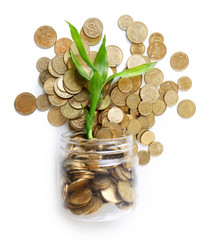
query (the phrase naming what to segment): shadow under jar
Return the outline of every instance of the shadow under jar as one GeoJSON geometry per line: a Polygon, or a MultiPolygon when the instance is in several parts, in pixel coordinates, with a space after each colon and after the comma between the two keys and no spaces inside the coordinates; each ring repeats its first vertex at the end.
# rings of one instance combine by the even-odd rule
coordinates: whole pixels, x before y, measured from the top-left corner
{"type": "Polygon", "coordinates": [[[59,175],[58,173],[61,199],[64,208],[69,211],[71,217],[86,221],[92,221],[96,222],[103,221],[109,221],[117,219],[131,212],[135,206],[136,198],[136,170],[137,156],[135,152],[133,152],[133,135],[128,133],[119,138],[111,139],[94,139],[88,140],[81,137],[84,137],[82,133],[73,133],[69,132],[62,135],[61,142],[61,156],[59,160],[59,175]]]}

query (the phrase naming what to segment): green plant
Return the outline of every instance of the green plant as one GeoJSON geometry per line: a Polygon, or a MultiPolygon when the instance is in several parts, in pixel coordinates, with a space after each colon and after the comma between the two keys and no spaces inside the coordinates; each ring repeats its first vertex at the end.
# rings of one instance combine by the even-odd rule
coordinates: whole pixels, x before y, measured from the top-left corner
{"type": "Polygon", "coordinates": [[[134,68],[129,69],[119,73],[114,74],[108,77],[108,58],[106,49],[105,45],[106,41],[106,36],[103,37],[102,43],[98,52],[95,59],[94,63],[92,63],[85,49],[80,36],[77,30],[73,25],[66,21],[70,28],[70,32],[73,39],[77,47],[79,53],[81,57],[91,68],[91,73],[89,77],[81,65],[78,61],[71,49],[70,50],[72,59],[74,63],[79,74],[89,81],[88,87],[90,94],[90,107],[89,112],[83,108],[85,114],[86,122],[85,130],[88,138],[89,139],[93,138],[92,133],[93,122],[95,115],[95,111],[98,105],[101,101],[103,97],[102,95],[102,91],[105,85],[110,82],[116,77],[133,77],[144,73],[155,66],[156,62],[153,62],[141,65],[134,68]]]}

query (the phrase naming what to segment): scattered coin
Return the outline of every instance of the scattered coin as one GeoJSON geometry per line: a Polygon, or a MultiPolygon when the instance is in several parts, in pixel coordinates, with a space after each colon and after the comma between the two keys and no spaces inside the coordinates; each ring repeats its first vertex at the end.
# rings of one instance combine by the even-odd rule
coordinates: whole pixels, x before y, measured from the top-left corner
{"type": "Polygon", "coordinates": [[[132,133],[135,134],[136,134],[141,130],[141,126],[139,121],[136,119],[134,119],[130,121],[127,127],[127,130],[132,133]]]}
{"type": "Polygon", "coordinates": [[[186,91],[190,89],[192,85],[192,82],[190,78],[186,76],[181,77],[179,78],[177,83],[178,87],[181,91],[186,91]]]}
{"type": "Polygon", "coordinates": [[[117,106],[123,106],[125,105],[125,101],[126,101],[127,94],[121,92],[118,87],[115,87],[111,92],[111,99],[113,103],[117,106]]]}
{"type": "Polygon", "coordinates": [[[189,59],[187,55],[188,54],[186,54],[182,52],[178,52],[174,53],[171,57],[170,62],[172,68],[177,71],[182,71],[186,69],[189,64],[189,59]]]}
{"type": "Polygon", "coordinates": [[[178,93],[178,87],[176,83],[172,81],[167,81],[163,82],[160,86],[159,91],[161,98],[162,96],[163,98],[166,93],[167,92],[171,90],[173,90],[178,93]]]}
{"type": "Polygon", "coordinates": [[[152,103],[156,102],[159,96],[159,93],[158,88],[152,85],[146,84],[148,85],[144,85],[141,89],[140,93],[141,99],[146,101],[146,100],[151,102],[152,103]]]}
{"type": "Polygon", "coordinates": [[[36,104],[37,108],[38,109],[42,111],[48,110],[51,106],[51,103],[49,101],[48,96],[47,94],[43,94],[39,96],[38,96],[36,100],[36,104]]]}
{"type": "Polygon", "coordinates": [[[160,69],[156,68],[153,68],[151,69],[147,72],[145,73],[144,78],[145,82],[148,84],[155,85],[153,86],[159,87],[163,81],[164,77],[163,73],[160,69]]]}
{"type": "Polygon", "coordinates": [[[62,52],[61,54],[57,54],[53,59],[52,62],[52,66],[55,71],[59,74],[65,74],[66,70],[67,72],[67,67],[65,63],[64,62],[64,55],[62,52]]]}
{"type": "Polygon", "coordinates": [[[39,47],[44,48],[48,48],[52,47],[55,43],[57,39],[57,35],[55,31],[52,27],[48,26],[42,26],[37,29],[34,35],[34,38],[35,42],[39,47]]]}
{"type": "Polygon", "coordinates": [[[150,144],[148,150],[151,156],[158,156],[162,154],[163,150],[163,145],[159,142],[154,142],[150,144]]]}
{"type": "Polygon", "coordinates": [[[135,21],[136,22],[132,22],[127,28],[127,36],[130,41],[134,43],[140,43],[144,41],[147,37],[148,33],[148,30],[145,24],[141,22],[135,21]]]}
{"type": "Polygon", "coordinates": [[[130,92],[133,88],[133,84],[131,79],[129,78],[120,78],[120,80],[118,82],[118,87],[120,91],[126,93],[130,92]]]}
{"type": "Polygon", "coordinates": [[[164,96],[164,100],[165,102],[168,106],[172,106],[175,105],[178,101],[178,96],[177,92],[173,90],[169,90],[169,92],[168,90],[164,96]]]}
{"type": "Polygon", "coordinates": [[[60,107],[66,104],[67,100],[68,99],[64,99],[60,97],[56,94],[52,94],[54,95],[49,95],[48,98],[51,104],[57,107],[60,107]]]}
{"type": "Polygon", "coordinates": [[[131,109],[135,109],[139,107],[138,106],[140,102],[140,98],[137,94],[133,93],[132,93],[129,95],[128,96],[126,100],[126,102],[127,106],[131,109]]]}
{"type": "Polygon", "coordinates": [[[39,82],[42,87],[43,87],[45,83],[48,79],[53,77],[49,72],[47,68],[45,71],[44,69],[41,73],[40,71],[39,78],[39,82]]]}
{"type": "Polygon", "coordinates": [[[143,55],[145,51],[145,45],[142,43],[132,43],[130,49],[131,54],[136,54],[143,55]]]}
{"type": "Polygon", "coordinates": [[[119,65],[120,65],[120,62],[121,64],[123,58],[123,54],[122,50],[118,47],[114,45],[110,45],[106,47],[108,58],[109,66],[111,67],[115,67],[119,65]]]}
{"type": "Polygon", "coordinates": [[[91,38],[86,35],[83,28],[82,28],[80,32],[80,35],[81,37],[88,45],[93,46],[99,43],[102,37],[102,34],[95,38],[91,38]]]}
{"type": "Polygon", "coordinates": [[[36,64],[36,67],[39,72],[43,72],[41,71],[46,70],[48,69],[48,65],[50,61],[50,59],[46,57],[42,57],[39,59],[38,60],[36,64]]]}
{"type": "Polygon", "coordinates": [[[165,45],[163,44],[165,43],[159,42],[154,42],[152,43],[148,46],[147,53],[149,57],[153,60],[158,61],[164,58],[166,54],[167,50],[165,45]]]}
{"type": "Polygon", "coordinates": [[[116,107],[112,107],[108,112],[108,116],[107,114],[108,119],[112,122],[119,123],[123,120],[124,115],[122,110],[120,108],[116,107]]]}
{"type": "Polygon", "coordinates": [[[25,92],[20,94],[16,97],[14,104],[16,111],[21,114],[25,115],[29,115],[35,111],[36,109],[36,99],[31,93],[25,92]]]}
{"type": "Polygon", "coordinates": [[[64,116],[69,119],[75,119],[81,117],[83,114],[84,113],[82,109],[76,109],[72,108],[70,104],[68,103],[70,102],[66,102],[62,107],[61,105],[61,111],[64,116]]]}
{"type": "Polygon", "coordinates": [[[154,115],[158,116],[162,115],[165,111],[167,106],[165,102],[164,102],[160,97],[157,101],[152,104],[152,110],[154,114],[154,115]]]}
{"type": "Polygon", "coordinates": [[[118,25],[120,29],[125,30],[126,30],[130,23],[134,22],[133,21],[132,17],[128,15],[122,15],[118,20],[118,25]]]}
{"type": "Polygon", "coordinates": [[[142,100],[144,101],[141,101],[138,107],[138,110],[140,113],[141,114],[144,116],[146,116],[150,114],[151,114],[153,107],[153,106],[152,102],[147,100],[142,100]]]}
{"type": "Polygon", "coordinates": [[[48,119],[49,123],[53,125],[54,126],[62,126],[67,120],[67,118],[63,116],[59,107],[53,107],[49,110],[48,115],[48,119]]]}
{"type": "Polygon", "coordinates": [[[180,116],[184,118],[189,118],[193,116],[196,110],[196,108],[195,104],[192,100],[186,99],[184,100],[183,100],[180,102],[179,103],[177,107],[177,111],[180,116]]]}
{"type": "Polygon", "coordinates": [[[54,48],[56,54],[62,54],[60,53],[64,54],[67,50],[69,50],[72,43],[73,43],[72,40],[71,40],[68,38],[60,38],[60,39],[56,41],[54,48]]]}
{"type": "Polygon", "coordinates": [[[149,38],[149,43],[151,44],[155,42],[159,42],[163,43],[164,42],[164,38],[162,34],[158,32],[155,32],[151,34],[149,38]]]}
{"type": "Polygon", "coordinates": [[[102,33],[103,29],[103,25],[101,21],[99,19],[95,18],[90,18],[86,20],[83,26],[84,33],[89,37],[91,38],[95,38],[99,37],[102,33]]]}
{"type": "Polygon", "coordinates": [[[154,143],[155,137],[155,136],[153,132],[151,131],[147,131],[143,133],[141,137],[141,143],[145,145],[150,145],[153,141],[154,143]]]}
{"type": "Polygon", "coordinates": [[[49,78],[49,80],[48,78],[44,84],[44,91],[49,94],[51,94],[49,95],[55,94],[54,87],[54,83],[55,85],[56,78],[49,78]]]}
{"type": "Polygon", "coordinates": [[[137,152],[139,160],[139,164],[141,165],[145,165],[149,163],[150,159],[150,155],[147,151],[143,150],[141,150],[137,152]]]}
{"type": "Polygon", "coordinates": [[[144,57],[138,54],[133,54],[133,55],[129,57],[127,61],[127,65],[128,69],[133,68],[146,63],[144,58],[142,58],[144,57]]]}

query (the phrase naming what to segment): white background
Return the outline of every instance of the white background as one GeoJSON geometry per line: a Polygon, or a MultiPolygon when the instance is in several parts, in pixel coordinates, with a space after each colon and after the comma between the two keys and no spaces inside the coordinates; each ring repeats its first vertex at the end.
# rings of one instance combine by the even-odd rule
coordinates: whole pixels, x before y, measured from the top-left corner
{"type": "MultiPolygon", "coordinates": [[[[210,174],[209,137],[210,133],[209,114],[210,81],[209,76],[209,41],[210,37],[209,28],[210,19],[208,1],[204,0],[196,1],[181,0],[171,1],[162,0],[138,1],[131,0],[127,1],[78,1],[54,1],[44,0],[29,1],[23,0],[15,1],[1,1],[0,12],[1,35],[0,42],[0,62],[1,70],[0,85],[1,127],[0,206],[0,239],[4,240],[17,239],[25,240],[44,239],[85,239],[89,240],[102,239],[137,239],[152,240],[195,239],[210,240],[210,174]],[[192,78],[193,84],[191,90],[185,93],[180,92],[179,96],[180,100],[187,98],[191,99],[196,103],[197,109],[196,114],[190,119],[185,120],[178,116],[176,106],[167,109],[165,114],[156,118],[156,123],[152,130],[155,134],[157,140],[164,144],[164,152],[159,158],[152,158],[147,166],[138,168],[140,201],[136,211],[128,217],[109,223],[88,223],[71,220],[67,214],[63,214],[58,207],[56,191],[56,159],[59,153],[59,143],[60,133],[65,132],[67,127],[56,128],[50,125],[47,120],[47,112],[36,111],[32,115],[25,117],[18,114],[14,109],[14,99],[20,93],[26,91],[33,93],[36,97],[43,92],[38,83],[38,72],[35,67],[37,59],[43,56],[52,58],[54,54],[53,48],[46,50],[41,49],[36,46],[33,39],[35,30],[42,25],[51,25],[57,32],[58,38],[70,36],[68,27],[64,20],[67,20],[80,29],[87,18],[92,17],[97,17],[104,23],[104,31],[107,37],[107,45],[115,44],[122,48],[124,53],[124,59],[118,70],[125,68],[126,59],[130,56],[129,50],[130,44],[125,36],[125,32],[118,28],[117,21],[122,14],[130,14],[135,21],[143,21],[147,26],[150,34],[156,31],[160,32],[164,35],[167,48],[167,56],[156,65],[164,72],[165,80],[172,80],[176,82],[180,76],[186,75],[192,78]],[[170,56],[177,51],[185,51],[188,55],[191,62],[185,72],[177,73],[169,65],[170,56]]],[[[146,39],[145,46],[149,45],[146,39]]]]}

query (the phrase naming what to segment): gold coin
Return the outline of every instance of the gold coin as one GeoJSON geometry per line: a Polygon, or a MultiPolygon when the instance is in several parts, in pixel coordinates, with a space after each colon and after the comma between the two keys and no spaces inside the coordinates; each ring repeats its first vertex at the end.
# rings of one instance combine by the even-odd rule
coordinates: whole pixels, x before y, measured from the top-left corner
{"type": "Polygon", "coordinates": [[[109,176],[105,175],[98,175],[93,179],[92,183],[96,189],[104,189],[108,187],[109,187],[110,183],[111,185],[111,180],[109,176]]]}
{"type": "Polygon", "coordinates": [[[145,45],[142,43],[132,43],[130,47],[130,50],[131,54],[136,54],[143,55],[145,51],[145,45]]]}
{"type": "Polygon", "coordinates": [[[111,184],[108,188],[101,190],[101,194],[104,199],[109,202],[113,203],[117,203],[122,201],[120,197],[119,197],[117,193],[117,189],[115,185],[113,184],[115,183],[111,183],[111,184]]]}
{"type": "Polygon", "coordinates": [[[37,97],[39,98],[36,99],[36,103],[37,109],[41,110],[42,111],[48,110],[51,106],[51,103],[49,102],[48,95],[44,94],[41,95],[37,97]]]}
{"type": "Polygon", "coordinates": [[[143,133],[141,137],[141,143],[145,145],[150,145],[153,141],[154,143],[155,137],[155,136],[153,132],[151,131],[147,131],[143,133]]]}
{"type": "Polygon", "coordinates": [[[183,91],[186,91],[190,89],[192,85],[192,82],[190,78],[186,76],[182,76],[184,77],[180,77],[178,80],[177,84],[179,89],[183,91]]]}
{"type": "Polygon", "coordinates": [[[111,67],[115,67],[119,65],[120,65],[120,62],[121,64],[123,58],[123,54],[122,50],[118,47],[114,45],[110,45],[106,47],[108,59],[109,65],[111,67]]]}
{"type": "Polygon", "coordinates": [[[148,127],[148,119],[146,117],[142,116],[136,119],[139,121],[140,121],[141,127],[143,129],[149,128],[148,127]]]}
{"type": "Polygon", "coordinates": [[[93,46],[99,43],[102,37],[102,34],[95,38],[91,38],[86,35],[83,28],[82,28],[80,32],[80,35],[82,39],[86,42],[87,42],[88,45],[93,46]]]}
{"type": "Polygon", "coordinates": [[[72,204],[77,205],[81,205],[86,204],[91,200],[92,196],[92,191],[88,188],[80,188],[82,189],[78,189],[71,194],[69,199],[72,204]]]}
{"type": "Polygon", "coordinates": [[[133,86],[133,90],[134,92],[139,90],[140,87],[142,83],[142,75],[139,75],[137,76],[129,78],[132,80],[133,86]]]}
{"type": "Polygon", "coordinates": [[[54,78],[51,78],[47,79],[47,80],[44,84],[44,91],[49,94],[51,94],[49,95],[55,94],[54,87],[54,86],[56,79],[54,78]]]}
{"type": "Polygon", "coordinates": [[[133,20],[131,16],[127,15],[122,15],[118,20],[118,25],[120,29],[125,30],[126,30],[129,25],[130,24],[134,21],[133,20]]]}
{"type": "Polygon", "coordinates": [[[162,115],[165,111],[167,106],[165,102],[160,98],[156,101],[156,102],[152,104],[152,110],[154,114],[154,115],[158,116],[162,115]]]}
{"type": "Polygon", "coordinates": [[[146,117],[148,121],[148,128],[151,128],[155,123],[155,117],[153,112],[148,115],[146,117]]]}
{"type": "Polygon", "coordinates": [[[70,119],[69,124],[76,130],[80,129],[84,129],[86,121],[85,116],[86,115],[82,115],[80,118],[74,119],[70,119]]]}
{"type": "Polygon", "coordinates": [[[140,102],[140,98],[137,94],[133,93],[132,93],[129,95],[128,96],[126,100],[126,102],[127,106],[131,109],[135,109],[139,107],[138,106],[140,102]]]}
{"type": "Polygon", "coordinates": [[[171,106],[175,105],[178,101],[178,95],[176,91],[172,90],[169,91],[165,93],[167,94],[164,95],[164,99],[165,103],[169,106],[171,106]]]}
{"type": "Polygon", "coordinates": [[[121,92],[128,93],[133,89],[133,84],[131,79],[129,78],[120,78],[120,80],[118,82],[118,87],[121,92]]]}
{"type": "Polygon", "coordinates": [[[150,144],[148,150],[150,154],[150,155],[154,156],[158,156],[162,154],[163,150],[163,145],[159,142],[154,142],[150,144]]]}
{"type": "Polygon", "coordinates": [[[127,127],[127,130],[133,134],[137,134],[141,129],[141,127],[140,123],[137,119],[133,119],[132,121],[131,119],[127,127]]]}
{"type": "Polygon", "coordinates": [[[167,50],[165,45],[163,44],[165,43],[159,42],[154,42],[152,43],[148,46],[147,53],[149,57],[153,60],[157,61],[163,59],[165,57],[167,50]]]}
{"type": "Polygon", "coordinates": [[[134,202],[135,198],[135,192],[134,187],[133,187],[131,182],[129,181],[122,181],[120,180],[117,185],[118,191],[121,198],[125,201],[129,203],[130,203],[134,202]]]}
{"type": "Polygon", "coordinates": [[[61,111],[64,116],[69,119],[75,119],[81,117],[83,114],[84,113],[82,109],[78,109],[80,110],[72,108],[70,104],[68,103],[70,102],[66,102],[66,104],[61,107],[61,111]]]}
{"type": "Polygon", "coordinates": [[[189,64],[189,59],[187,55],[188,54],[186,54],[182,52],[178,52],[174,53],[171,57],[170,62],[172,68],[177,71],[182,71],[186,69],[189,64]]]}
{"type": "Polygon", "coordinates": [[[84,101],[88,99],[90,94],[89,93],[88,89],[87,88],[83,88],[79,93],[73,96],[75,100],[80,102],[84,101]]]}
{"type": "Polygon", "coordinates": [[[89,99],[86,100],[82,102],[78,102],[74,100],[76,99],[73,98],[69,99],[69,102],[72,107],[76,109],[82,109],[82,105],[84,108],[88,106],[89,102],[89,99]]]}
{"type": "Polygon", "coordinates": [[[95,18],[90,18],[86,20],[83,26],[84,33],[89,37],[92,38],[96,38],[100,36],[102,34],[103,30],[103,25],[101,21],[99,19],[95,18]]]}
{"type": "Polygon", "coordinates": [[[87,213],[85,214],[93,214],[100,210],[100,209],[103,205],[103,201],[98,197],[96,197],[96,204],[94,204],[94,208],[87,213]]]}
{"type": "Polygon", "coordinates": [[[107,116],[110,121],[111,122],[120,123],[123,119],[124,115],[123,112],[120,108],[116,107],[112,107],[108,112],[108,115],[107,116]]]}
{"type": "Polygon", "coordinates": [[[142,100],[149,101],[152,103],[156,102],[159,96],[159,93],[158,88],[152,85],[146,84],[148,85],[144,85],[141,89],[140,94],[142,100]]]}
{"type": "Polygon", "coordinates": [[[68,38],[59,38],[61,39],[57,40],[54,46],[54,50],[56,54],[60,54],[63,53],[63,54],[68,50],[69,50],[72,43],[73,43],[72,40],[71,40],[68,38]]]}
{"type": "Polygon", "coordinates": [[[96,51],[90,51],[88,54],[89,57],[92,63],[94,63],[97,53],[96,51]]]}
{"type": "Polygon", "coordinates": [[[164,77],[163,73],[160,69],[156,68],[153,68],[151,69],[145,73],[144,78],[145,82],[148,84],[155,85],[153,86],[159,87],[163,81],[164,77]]]}
{"type": "Polygon", "coordinates": [[[47,68],[45,71],[44,69],[41,73],[40,71],[39,78],[39,82],[42,87],[44,86],[44,84],[48,79],[53,77],[49,72],[47,68]]]}
{"type": "Polygon", "coordinates": [[[129,57],[127,61],[127,65],[128,69],[133,68],[146,63],[143,57],[144,56],[142,56],[138,54],[133,54],[133,55],[129,57]]]}
{"type": "Polygon", "coordinates": [[[17,112],[23,115],[28,115],[33,113],[36,109],[36,100],[35,96],[30,93],[26,92],[19,94],[16,98],[14,102],[14,105],[17,112]]]}
{"type": "Polygon", "coordinates": [[[79,179],[75,181],[69,185],[68,190],[68,191],[72,192],[70,191],[76,191],[78,189],[82,188],[88,184],[88,179],[79,179]]]}
{"type": "Polygon", "coordinates": [[[50,59],[46,57],[42,57],[39,59],[38,60],[36,64],[36,67],[39,72],[43,72],[41,71],[48,69],[48,65],[50,61],[50,59]]]}
{"type": "Polygon", "coordinates": [[[123,119],[120,123],[120,127],[123,129],[127,129],[127,127],[129,123],[130,120],[129,119],[127,115],[125,113],[123,119]]]}
{"type": "Polygon", "coordinates": [[[57,107],[60,107],[66,104],[67,100],[68,99],[64,99],[55,94],[51,95],[49,95],[48,98],[51,104],[57,107]]]}
{"type": "Polygon", "coordinates": [[[65,51],[67,52],[64,53],[64,62],[67,66],[68,69],[68,62],[71,57],[70,50],[69,49],[65,51]]]}
{"type": "Polygon", "coordinates": [[[97,110],[103,110],[109,107],[111,103],[111,99],[109,95],[107,94],[105,98],[103,99],[102,100],[98,106],[97,105],[97,110]]]}
{"type": "Polygon", "coordinates": [[[66,123],[67,119],[67,118],[63,116],[59,107],[53,107],[49,110],[48,115],[48,117],[47,115],[49,123],[53,125],[54,126],[61,126],[66,123]]]}
{"type": "MultiPolygon", "coordinates": [[[[75,43],[74,41],[71,46],[71,49],[75,56],[76,54],[78,58],[79,56],[80,58],[80,55],[75,43]]],[[[90,51],[90,48],[86,41],[82,40],[82,42],[87,53],[88,55],[90,51]]]]}
{"type": "Polygon", "coordinates": [[[176,83],[172,81],[166,81],[164,82],[160,85],[159,92],[161,96],[161,97],[165,97],[164,96],[166,93],[167,92],[171,90],[173,90],[178,93],[178,87],[176,83]]]}
{"type": "Polygon", "coordinates": [[[103,126],[112,130],[116,130],[117,132],[119,137],[123,136],[122,135],[122,130],[119,124],[112,122],[108,122],[103,125],[103,126]]]}
{"type": "Polygon", "coordinates": [[[134,43],[140,43],[144,41],[147,37],[148,33],[148,30],[145,24],[141,22],[139,22],[135,21],[137,22],[132,22],[127,28],[127,36],[130,41],[134,43]]]}
{"type": "Polygon", "coordinates": [[[96,138],[101,139],[109,139],[113,138],[113,134],[111,130],[108,128],[103,127],[99,129],[96,135],[96,138]]]}
{"type": "Polygon", "coordinates": [[[135,120],[138,116],[139,118],[140,113],[139,113],[138,109],[130,109],[130,114],[135,120]]]}
{"type": "Polygon", "coordinates": [[[61,54],[57,54],[52,60],[52,66],[55,71],[60,74],[64,74],[67,70],[67,67],[64,61],[64,55],[62,52],[61,54]]]}
{"type": "Polygon", "coordinates": [[[149,57],[147,56],[143,56],[144,59],[146,63],[150,63],[151,61],[149,57]]]}
{"type": "Polygon", "coordinates": [[[40,47],[43,48],[48,48],[52,47],[55,43],[57,38],[57,35],[55,31],[52,27],[48,26],[42,26],[38,28],[35,33],[34,36],[35,43],[40,47]]]}
{"type": "Polygon", "coordinates": [[[125,105],[126,97],[127,99],[127,94],[120,91],[118,87],[115,87],[111,92],[111,99],[114,104],[118,106],[123,106],[125,105]]]}
{"type": "Polygon", "coordinates": [[[52,65],[52,61],[50,61],[48,65],[48,70],[50,74],[54,77],[56,77],[56,78],[61,76],[62,75],[58,73],[53,69],[52,65]]]}
{"type": "Polygon", "coordinates": [[[63,77],[62,75],[59,79],[58,77],[54,85],[54,88],[56,95],[60,97],[60,98],[67,99],[73,96],[71,95],[73,94],[69,94],[67,91],[63,90],[65,91],[61,91],[58,87],[58,82],[59,82],[62,77],[63,79],[63,77]]]}
{"type": "Polygon", "coordinates": [[[192,100],[186,99],[184,100],[183,100],[180,102],[179,103],[177,107],[177,111],[180,116],[184,118],[189,118],[193,116],[196,110],[196,108],[195,104],[192,100]]]}
{"type": "Polygon", "coordinates": [[[150,159],[150,155],[147,151],[143,150],[139,150],[141,151],[137,152],[139,160],[139,165],[145,165],[149,163],[150,159]]]}
{"type": "Polygon", "coordinates": [[[119,203],[114,204],[118,207],[118,208],[124,211],[131,209],[133,206],[133,204],[132,203],[128,203],[123,201],[119,203]]]}
{"type": "Polygon", "coordinates": [[[149,38],[149,43],[151,44],[155,42],[159,42],[163,43],[164,42],[164,38],[162,34],[158,32],[155,32],[151,34],[149,38]]]}
{"type": "Polygon", "coordinates": [[[151,102],[147,100],[144,100],[140,102],[138,108],[139,113],[144,116],[145,116],[149,115],[152,111],[152,102],[151,102]]]}
{"type": "Polygon", "coordinates": [[[70,91],[67,91],[73,94],[76,94],[80,92],[82,90],[83,86],[82,84],[78,83],[75,77],[75,71],[73,70],[69,70],[64,74],[64,78],[63,82],[65,87],[70,91]]]}
{"type": "Polygon", "coordinates": [[[141,129],[137,135],[136,138],[141,144],[141,138],[142,134],[146,132],[147,131],[149,130],[147,129],[143,128],[145,129],[141,129]]]}

